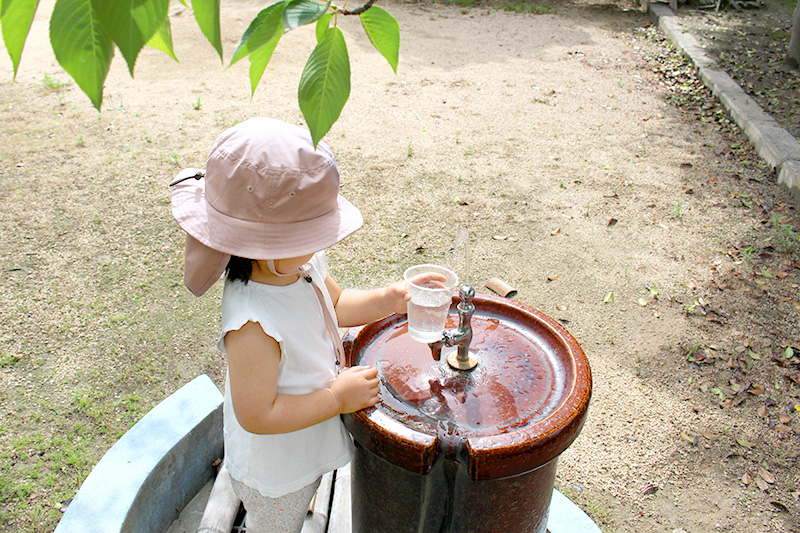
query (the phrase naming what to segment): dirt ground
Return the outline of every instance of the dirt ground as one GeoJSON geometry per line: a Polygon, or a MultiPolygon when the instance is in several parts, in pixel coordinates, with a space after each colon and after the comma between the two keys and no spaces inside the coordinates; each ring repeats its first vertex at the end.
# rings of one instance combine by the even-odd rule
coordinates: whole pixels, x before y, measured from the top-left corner
{"type": "MultiPolygon", "coordinates": [[[[553,13],[534,15],[494,8],[392,2],[383,4],[401,23],[402,45],[397,75],[371,47],[356,20],[342,20],[352,63],[353,89],[342,116],[325,139],[340,160],[344,195],[363,210],[365,228],[328,252],[333,272],[343,286],[374,287],[398,278],[406,266],[423,261],[446,262],[458,226],[470,230],[470,264],[457,268],[481,292],[491,277],[500,277],[518,289],[516,299],[560,320],[581,344],[592,365],[594,388],[589,417],[577,441],[560,458],[557,486],[608,532],[800,531],[800,371],[800,215],[786,192],[635,4],[557,3],[553,13]]],[[[220,285],[198,300],[181,285],[183,235],[170,216],[168,182],[182,167],[201,166],[216,135],[236,122],[259,114],[302,124],[295,89],[314,37],[308,27],[285,35],[252,100],[245,61],[225,70],[186,8],[175,2],[171,18],[179,64],[152,49],[141,54],[133,80],[117,56],[107,83],[104,110],[100,115],[56,64],[45,38],[53,1],[42,1],[14,84],[7,56],[0,58],[0,366],[1,530],[51,531],[69,497],[115,438],[153,405],[201,372],[221,384],[224,363],[215,346],[220,285]],[[83,458],[42,464],[61,445],[83,458]],[[31,487],[23,493],[8,486],[25,482],[31,487]]],[[[262,1],[223,1],[224,47],[228,59],[262,1]]]]}

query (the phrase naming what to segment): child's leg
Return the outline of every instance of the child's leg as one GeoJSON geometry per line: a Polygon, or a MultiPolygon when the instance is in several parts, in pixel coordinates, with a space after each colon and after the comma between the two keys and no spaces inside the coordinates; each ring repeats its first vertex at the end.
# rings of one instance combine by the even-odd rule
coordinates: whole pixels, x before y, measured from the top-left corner
{"type": "Polygon", "coordinates": [[[321,478],[297,491],[277,498],[271,498],[261,495],[258,491],[231,478],[233,489],[236,494],[242,501],[246,511],[246,528],[248,533],[296,533],[301,531],[309,506],[310,502],[320,483],[321,478]]]}

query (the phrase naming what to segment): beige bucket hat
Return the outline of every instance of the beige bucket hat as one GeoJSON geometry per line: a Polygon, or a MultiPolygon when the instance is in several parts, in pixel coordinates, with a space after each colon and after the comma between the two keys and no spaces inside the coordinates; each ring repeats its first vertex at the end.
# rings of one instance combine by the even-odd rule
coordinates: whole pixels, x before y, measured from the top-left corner
{"type": "Polygon", "coordinates": [[[332,151],[322,141],[314,148],[310,133],[303,128],[275,119],[253,118],[228,129],[218,137],[209,155],[205,172],[195,169],[183,170],[172,183],[172,213],[181,228],[187,232],[184,281],[193,294],[200,296],[218,280],[232,255],[258,260],[291,258],[321,251],[342,240],[362,226],[363,218],[359,210],[339,194],[339,173],[332,151]]]}

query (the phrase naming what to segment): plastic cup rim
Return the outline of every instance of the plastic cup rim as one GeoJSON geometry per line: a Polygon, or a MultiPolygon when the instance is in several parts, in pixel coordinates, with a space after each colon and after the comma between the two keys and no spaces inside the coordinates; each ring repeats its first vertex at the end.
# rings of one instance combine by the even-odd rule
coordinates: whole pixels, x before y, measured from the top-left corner
{"type": "Polygon", "coordinates": [[[411,265],[410,267],[406,268],[403,274],[403,278],[408,284],[413,286],[416,288],[427,291],[452,291],[457,287],[459,280],[458,275],[450,269],[442,266],[430,263],[411,265]],[[417,268],[421,268],[423,267],[427,267],[433,270],[442,270],[452,275],[454,279],[453,284],[440,288],[434,288],[426,287],[416,284],[409,280],[407,275],[410,270],[417,268]]]}

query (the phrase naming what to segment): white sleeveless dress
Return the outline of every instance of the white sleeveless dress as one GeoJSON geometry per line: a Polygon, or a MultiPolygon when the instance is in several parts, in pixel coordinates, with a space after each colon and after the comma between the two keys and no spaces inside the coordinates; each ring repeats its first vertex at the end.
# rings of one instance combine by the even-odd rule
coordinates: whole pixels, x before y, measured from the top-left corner
{"type": "MultiPolygon", "coordinates": [[[[275,286],[254,282],[226,281],[222,301],[222,332],[217,346],[225,353],[224,337],[227,332],[237,330],[249,321],[260,324],[265,333],[277,341],[281,350],[277,388],[278,394],[305,394],[330,386],[337,375],[334,345],[328,334],[319,300],[311,284],[302,278],[288,286],[275,286]]],[[[297,431],[281,434],[259,435],[244,430],[237,421],[231,400],[229,376],[227,377],[223,409],[224,426],[225,463],[233,478],[257,490],[264,496],[276,498],[303,488],[323,474],[347,464],[352,458],[352,442],[339,416],[297,431]]],[[[327,262],[323,251],[312,258],[308,272],[321,288],[331,315],[336,316],[324,280],[327,275],[327,262]]]]}

